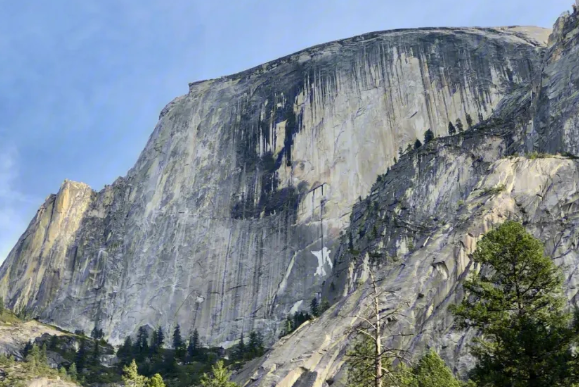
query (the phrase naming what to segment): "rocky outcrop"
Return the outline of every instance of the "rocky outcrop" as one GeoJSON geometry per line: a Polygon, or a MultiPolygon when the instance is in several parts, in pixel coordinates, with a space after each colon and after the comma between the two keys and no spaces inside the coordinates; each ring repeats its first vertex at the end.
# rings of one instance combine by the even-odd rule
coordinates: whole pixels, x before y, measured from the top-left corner
{"type": "MultiPolygon", "coordinates": [[[[430,129],[438,136],[447,136],[450,121],[460,120],[466,128],[490,117],[501,101],[514,103],[525,95],[525,87],[540,78],[541,57],[548,30],[518,27],[490,29],[468,28],[459,29],[439,28],[379,32],[317,46],[235,75],[190,84],[189,93],[174,100],[161,113],[159,122],[133,170],[97,194],[82,184],[66,182],[58,195],[49,197],[0,270],[0,293],[15,310],[25,309],[69,330],[80,328],[89,331],[98,324],[116,344],[141,325],[171,327],[178,321],[185,333],[196,326],[204,343],[227,346],[243,332],[259,328],[272,343],[279,335],[279,323],[288,313],[305,307],[342,265],[340,233],[349,223],[352,205],[368,194],[377,177],[399,160],[401,151],[430,129]]],[[[438,211],[455,207],[454,199],[467,196],[482,167],[504,152],[505,144],[500,139],[486,143],[491,156],[481,147],[476,155],[460,155],[466,165],[455,164],[453,177],[464,185],[446,193],[446,203],[438,211]],[[484,158],[478,166],[467,166],[478,157],[484,158]]],[[[423,188],[415,187],[414,206],[425,200],[438,204],[423,188]]],[[[347,295],[351,279],[342,278],[340,288],[347,295]]],[[[395,249],[400,254],[409,249],[407,241],[395,249]]],[[[452,155],[460,154],[460,145],[452,155]]]]}
{"type": "Polygon", "coordinates": [[[24,358],[22,352],[26,344],[31,341],[33,342],[44,335],[50,335],[63,336],[67,334],[59,330],[33,320],[32,321],[24,322],[16,321],[12,323],[0,323],[0,355],[11,356],[18,360],[22,360],[24,358]]]}

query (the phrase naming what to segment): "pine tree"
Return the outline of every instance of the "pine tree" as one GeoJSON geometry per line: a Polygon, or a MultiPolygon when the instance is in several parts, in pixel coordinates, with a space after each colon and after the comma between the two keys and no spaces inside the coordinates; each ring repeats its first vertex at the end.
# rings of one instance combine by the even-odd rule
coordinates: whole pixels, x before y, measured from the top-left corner
{"type": "Polygon", "coordinates": [[[92,361],[94,365],[99,365],[100,363],[100,350],[98,342],[95,339],[94,344],[92,356],[92,361]]]}
{"type": "Polygon", "coordinates": [[[430,129],[428,129],[424,134],[424,144],[426,144],[433,140],[434,138],[434,134],[432,130],[430,129]]]}
{"type": "Polygon", "coordinates": [[[314,317],[318,317],[319,315],[319,310],[317,297],[314,297],[311,302],[310,305],[310,309],[311,313],[314,317]]]}
{"type": "Polygon", "coordinates": [[[230,382],[230,378],[231,374],[224,366],[223,361],[218,361],[212,368],[212,375],[203,374],[201,381],[201,386],[206,387],[238,387],[237,383],[230,382]]]}
{"type": "Polygon", "coordinates": [[[42,366],[48,366],[48,359],[47,352],[47,348],[45,343],[43,343],[39,353],[39,364],[42,366]]]}
{"type": "Polygon", "coordinates": [[[545,254],[543,244],[526,232],[523,226],[516,222],[508,221],[486,234],[478,244],[472,260],[483,268],[480,272],[464,282],[464,287],[468,295],[461,304],[452,308],[460,328],[476,328],[483,335],[476,340],[471,350],[477,361],[470,377],[480,386],[492,385],[496,387],[517,386],[568,386],[578,381],[578,376],[574,374],[577,367],[572,348],[578,339],[579,326],[576,319],[573,323],[571,314],[564,311],[566,300],[562,291],[562,276],[559,270],[545,254]]]}
{"type": "Polygon", "coordinates": [[[197,356],[200,345],[199,344],[199,335],[197,330],[196,328],[190,338],[189,343],[187,350],[190,357],[193,358],[197,356]]]}
{"type": "Polygon", "coordinates": [[[145,327],[143,326],[138,329],[137,337],[136,346],[137,351],[141,354],[148,354],[149,350],[148,341],[148,333],[145,327]]]}
{"type": "Polygon", "coordinates": [[[39,347],[33,344],[31,349],[29,353],[26,358],[26,362],[30,363],[30,367],[33,372],[36,372],[37,369],[40,364],[40,352],[39,347]]]}
{"type": "Polygon", "coordinates": [[[159,326],[157,332],[157,347],[158,349],[162,349],[164,345],[165,336],[163,330],[161,326],[159,326]]]}
{"type": "Polygon", "coordinates": [[[422,145],[422,144],[419,139],[416,139],[416,140],[414,144],[414,149],[417,149],[421,147],[422,145]]]}
{"type": "Polygon", "coordinates": [[[322,314],[330,308],[330,304],[328,300],[324,298],[322,301],[320,308],[320,314],[322,314]]]}
{"type": "Polygon", "coordinates": [[[60,366],[58,370],[59,377],[63,380],[66,380],[68,377],[68,375],[65,367],[64,366],[60,366]]]}
{"type": "Polygon", "coordinates": [[[263,340],[262,336],[259,332],[253,331],[250,334],[247,348],[248,358],[254,358],[263,355],[264,349],[263,344],[263,340]]]}
{"type": "Polygon", "coordinates": [[[78,374],[77,367],[75,363],[72,363],[69,368],[68,373],[72,380],[75,381],[77,380],[78,374]]]}
{"type": "Polygon", "coordinates": [[[125,365],[128,364],[132,357],[133,347],[133,345],[132,340],[130,336],[127,336],[125,340],[123,345],[118,349],[117,354],[117,358],[120,360],[121,364],[125,365]]]}
{"type": "Polygon", "coordinates": [[[456,134],[456,129],[452,122],[449,122],[448,129],[448,133],[449,135],[453,135],[456,134]]]}
{"type": "Polygon", "coordinates": [[[180,328],[179,324],[177,324],[174,330],[173,335],[173,347],[175,351],[175,355],[177,359],[183,359],[184,355],[186,354],[184,342],[181,335],[180,328]]]}
{"type": "Polygon", "coordinates": [[[246,354],[246,349],[244,341],[244,336],[242,331],[241,335],[240,340],[236,347],[235,346],[234,354],[234,358],[237,360],[243,360],[246,354]]]}
{"type": "Polygon", "coordinates": [[[33,345],[31,341],[28,341],[25,345],[23,351],[23,356],[26,360],[27,357],[30,353],[33,347],[33,345]]]}
{"type": "Polygon", "coordinates": [[[411,386],[420,387],[460,387],[461,385],[459,381],[454,376],[451,371],[437,353],[432,350],[422,357],[412,372],[414,375],[414,382],[411,386]]]}
{"type": "Polygon", "coordinates": [[[87,355],[86,350],[86,341],[84,337],[82,337],[80,342],[80,346],[79,349],[76,354],[75,359],[76,367],[78,371],[78,372],[82,372],[85,367],[86,363],[86,359],[87,355]]]}
{"type": "Polygon", "coordinates": [[[165,384],[161,375],[157,373],[154,376],[149,379],[146,385],[146,387],[165,387],[165,384]]]}
{"type": "Polygon", "coordinates": [[[289,335],[293,330],[292,320],[290,316],[288,315],[286,318],[285,324],[284,335],[289,335]]]}
{"type": "Polygon", "coordinates": [[[49,345],[49,349],[54,351],[55,350],[58,348],[58,338],[56,335],[52,335],[50,339],[49,345]]]}
{"type": "Polygon", "coordinates": [[[151,335],[150,343],[149,350],[150,348],[150,353],[151,355],[159,353],[159,348],[157,347],[158,339],[158,335],[157,330],[154,330],[151,335]]]}
{"type": "Polygon", "coordinates": [[[467,113],[466,118],[467,124],[469,128],[471,128],[473,124],[473,122],[472,117],[468,114],[467,113]]]}
{"type": "Polygon", "coordinates": [[[130,365],[123,367],[123,372],[122,379],[126,387],[145,387],[147,382],[147,378],[141,375],[139,375],[137,366],[135,360],[131,361],[130,365]]]}
{"type": "Polygon", "coordinates": [[[456,122],[456,126],[459,132],[463,132],[464,128],[462,123],[459,117],[456,122]]]}

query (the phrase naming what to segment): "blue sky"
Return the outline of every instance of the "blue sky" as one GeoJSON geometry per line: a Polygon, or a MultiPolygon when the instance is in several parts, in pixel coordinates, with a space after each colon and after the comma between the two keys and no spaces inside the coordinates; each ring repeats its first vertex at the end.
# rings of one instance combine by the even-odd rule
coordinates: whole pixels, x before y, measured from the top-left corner
{"type": "Polygon", "coordinates": [[[572,0],[365,0],[246,0],[171,0],[40,0],[18,1],[0,0],[0,190],[0,262],[4,259],[49,193],[56,193],[64,179],[87,182],[94,189],[100,189],[126,173],[136,160],[154,127],[161,109],[175,97],[186,93],[188,82],[234,73],[313,45],[376,30],[431,26],[479,26],[534,25],[551,27],[557,16],[571,7],[572,0]]]}

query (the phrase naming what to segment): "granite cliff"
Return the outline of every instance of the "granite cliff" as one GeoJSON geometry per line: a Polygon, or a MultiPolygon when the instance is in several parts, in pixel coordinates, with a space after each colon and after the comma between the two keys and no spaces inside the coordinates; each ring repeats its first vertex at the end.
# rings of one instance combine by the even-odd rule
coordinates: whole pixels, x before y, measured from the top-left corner
{"type": "MultiPolygon", "coordinates": [[[[572,158],[559,156],[530,160],[516,156],[533,151],[578,154],[577,17],[563,14],[552,31],[531,27],[485,28],[437,28],[378,32],[317,46],[235,75],[190,84],[188,93],[168,103],[134,168],[98,193],[83,184],[65,181],[57,195],[50,195],[0,269],[0,293],[12,309],[25,310],[63,328],[91,330],[96,323],[114,343],[144,326],[169,328],[179,322],[184,332],[197,327],[204,344],[229,346],[243,332],[260,329],[271,344],[276,341],[287,313],[307,308],[311,298],[321,295],[335,303],[325,315],[275,344],[274,349],[237,377],[254,385],[324,385],[339,380],[355,311],[364,311],[364,280],[371,269],[397,294],[384,303],[409,302],[408,319],[391,328],[397,331],[409,330],[415,334],[399,344],[418,351],[427,344],[437,346],[460,373],[469,365],[463,349],[470,336],[455,332],[445,307],[461,298],[460,281],[470,269],[468,257],[483,232],[502,219],[518,217],[547,245],[555,259],[576,265],[575,206],[578,165],[572,158]],[[417,150],[403,151],[430,128],[437,138],[417,150]],[[466,130],[449,137],[449,124],[460,120],[466,130]],[[491,188],[503,184],[506,188],[497,192],[491,188]]],[[[574,278],[569,273],[569,295],[573,298],[574,278]]]]}

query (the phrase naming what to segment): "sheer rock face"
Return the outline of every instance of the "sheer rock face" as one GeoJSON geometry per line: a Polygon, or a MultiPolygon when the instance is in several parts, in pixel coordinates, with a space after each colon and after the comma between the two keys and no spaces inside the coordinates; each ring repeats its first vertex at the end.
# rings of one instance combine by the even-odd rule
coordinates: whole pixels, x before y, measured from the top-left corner
{"type": "Polygon", "coordinates": [[[575,155],[579,155],[579,19],[576,13],[572,15],[566,13],[561,16],[555,24],[553,32],[549,39],[549,45],[545,54],[541,82],[534,87],[536,110],[533,128],[528,143],[529,150],[533,148],[548,152],[568,152],[575,155]]]}
{"type": "Polygon", "coordinates": [[[533,83],[514,92],[503,100],[492,118],[462,134],[436,140],[403,156],[385,175],[380,176],[367,198],[353,206],[350,223],[336,250],[334,269],[324,285],[323,296],[335,301],[332,308],[320,317],[279,342],[259,363],[248,366],[235,377],[251,386],[346,386],[345,352],[356,336],[352,331],[371,308],[367,275],[371,269],[386,292],[381,299],[383,311],[402,307],[399,317],[386,325],[386,346],[408,350],[417,358],[428,348],[433,347],[461,377],[473,364],[466,347],[475,333],[453,330],[453,319],[447,307],[461,301],[464,295],[460,282],[470,273],[479,269],[468,259],[478,242],[487,231],[508,219],[520,220],[530,232],[545,243],[545,252],[564,270],[567,296],[571,304],[577,304],[578,228],[578,203],[579,161],[571,155],[559,156],[554,153],[575,152],[576,136],[571,125],[576,109],[577,86],[571,81],[577,47],[576,36],[578,15],[565,14],[558,20],[544,58],[543,69],[533,83]],[[514,156],[531,150],[552,152],[535,159],[514,156]]]}
{"type": "MultiPolygon", "coordinates": [[[[339,234],[349,223],[352,205],[368,194],[377,176],[395,163],[400,151],[430,128],[438,136],[447,135],[449,122],[461,121],[465,128],[491,116],[499,101],[538,79],[546,30],[520,27],[491,29],[431,29],[379,32],[318,46],[235,75],[191,84],[189,93],[172,101],[161,113],[160,120],[133,170],[97,194],[80,184],[65,182],[58,195],[49,197],[0,270],[0,294],[17,310],[25,308],[64,328],[91,330],[96,322],[116,344],[143,325],[168,329],[178,322],[185,333],[196,326],[204,344],[227,346],[243,332],[259,328],[271,343],[278,337],[281,321],[289,312],[306,308],[314,294],[327,288],[344,262],[339,234]]],[[[478,169],[502,155],[509,144],[501,136],[480,146],[475,156],[461,152],[460,144],[448,155],[455,158],[447,176],[465,184],[446,195],[444,207],[429,193],[429,186],[415,187],[414,206],[428,202],[440,211],[453,207],[455,198],[464,197],[478,180],[478,169]],[[482,157],[480,166],[469,166],[482,157]]],[[[411,170],[400,172],[401,182],[412,180],[417,167],[407,164],[411,170]]],[[[351,278],[342,277],[338,289],[349,295],[351,278]]],[[[397,252],[408,248],[408,242],[400,242],[397,252]]]]}

